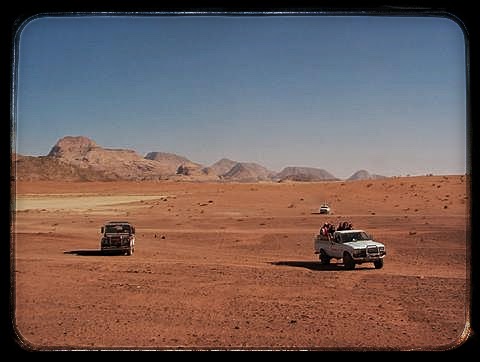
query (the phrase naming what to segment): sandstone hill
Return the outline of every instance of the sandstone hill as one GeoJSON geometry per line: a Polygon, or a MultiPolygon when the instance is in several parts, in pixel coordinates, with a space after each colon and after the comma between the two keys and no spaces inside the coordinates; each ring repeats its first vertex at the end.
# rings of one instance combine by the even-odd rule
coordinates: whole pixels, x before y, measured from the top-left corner
{"type": "Polygon", "coordinates": [[[386,176],[379,175],[375,174],[370,174],[368,171],[364,170],[359,170],[350,176],[347,180],[347,181],[362,180],[369,180],[386,178],[386,176]]]}
{"type": "Polygon", "coordinates": [[[150,160],[145,159],[135,151],[126,149],[111,149],[100,147],[93,141],[86,137],[80,136],[76,137],[68,136],[59,140],[52,148],[47,157],[52,158],[60,162],[82,169],[90,169],[96,172],[104,174],[106,180],[117,180],[121,179],[130,180],[152,180],[164,178],[170,174],[170,170],[160,163],[150,160]]]}
{"type": "Polygon", "coordinates": [[[244,162],[237,162],[229,171],[222,175],[222,179],[234,181],[251,182],[271,180],[274,174],[275,173],[256,163],[244,162]]]}
{"type": "Polygon", "coordinates": [[[88,167],[82,168],[61,161],[55,158],[47,156],[40,156],[36,157],[32,156],[23,156],[18,154],[15,155],[14,164],[12,171],[12,175],[15,174],[17,180],[32,181],[52,181],[56,180],[75,181],[85,181],[106,180],[109,178],[100,171],[88,167]]]}
{"type": "Polygon", "coordinates": [[[225,158],[220,159],[220,160],[208,167],[205,167],[204,170],[208,173],[212,173],[220,177],[221,177],[231,170],[238,162],[225,158]]]}
{"type": "Polygon", "coordinates": [[[159,152],[150,152],[145,158],[133,150],[125,149],[111,149],[102,147],[92,140],[83,136],[67,136],[60,139],[52,148],[47,156],[32,156],[12,155],[13,161],[13,171],[17,180],[57,180],[61,179],[73,181],[90,180],[102,180],[106,181],[121,180],[190,180],[194,181],[217,180],[218,176],[203,170],[203,166],[193,162],[184,157],[169,153],[159,152]]]}
{"type": "Polygon", "coordinates": [[[145,157],[145,159],[155,161],[159,163],[166,171],[169,175],[199,176],[205,175],[209,175],[208,171],[204,169],[203,165],[193,162],[183,156],[177,155],[172,153],[160,152],[149,152],[145,157]]]}
{"type": "Polygon", "coordinates": [[[325,170],[316,168],[308,167],[285,167],[283,170],[275,175],[275,179],[279,181],[283,181],[287,180],[292,181],[333,181],[340,180],[325,170]]]}

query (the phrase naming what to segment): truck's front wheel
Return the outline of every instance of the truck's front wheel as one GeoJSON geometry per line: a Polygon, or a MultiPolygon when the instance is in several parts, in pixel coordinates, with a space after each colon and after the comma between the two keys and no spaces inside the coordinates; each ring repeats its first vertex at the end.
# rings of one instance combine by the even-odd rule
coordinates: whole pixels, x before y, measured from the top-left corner
{"type": "Polygon", "coordinates": [[[321,249],[319,255],[320,262],[322,265],[326,265],[330,264],[330,261],[331,259],[326,253],[323,249],[321,249]]]}
{"type": "Polygon", "coordinates": [[[384,263],[383,264],[383,259],[379,259],[375,261],[374,262],[375,269],[380,269],[382,268],[384,263]]]}
{"type": "Polygon", "coordinates": [[[347,252],[345,252],[343,256],[343,261],[345,268],[345,269],[349,270],[353,270],[355,267],[355,263],[353,259],[349,253],[347,252]]]}

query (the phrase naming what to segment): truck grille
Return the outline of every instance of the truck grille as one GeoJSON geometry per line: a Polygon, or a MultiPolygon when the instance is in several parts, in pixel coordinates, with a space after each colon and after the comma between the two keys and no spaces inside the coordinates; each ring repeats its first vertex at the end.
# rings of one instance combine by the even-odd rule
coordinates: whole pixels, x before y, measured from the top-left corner
{"type": "Polygon", "coordinates": [[[107,240],[109,240],[109,244],[113,246],[120,246],[121,244],[121,238],[119,237],[111,237],[107,240]]]}
{"type": "Polygon", "coordinates": [[[355,253],[356,256],[359,257],[366,257],[366,250],[364,249],[360,249],[362,250],[357,250],[355,253]]]}
{"type": "Polygon", "coordinates": [[[378,255],[379,253],[378,247],[376,246],[368,246],[367,249],[367,254],[372,255],[378,255]]]}

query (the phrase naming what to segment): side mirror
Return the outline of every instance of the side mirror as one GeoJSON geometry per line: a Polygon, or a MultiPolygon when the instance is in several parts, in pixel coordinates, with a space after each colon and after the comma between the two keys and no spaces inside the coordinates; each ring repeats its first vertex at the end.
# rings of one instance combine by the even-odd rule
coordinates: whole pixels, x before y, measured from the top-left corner
{"type": "Polygon", "coordinates": [[[102,235],[104,232],[104,228],[102,225],[101,230],[102,235]]]}
{"type": "Polygon", "coordinates": [[[135,234],[135,227],[131,227],[132,234],[135,234]]]}

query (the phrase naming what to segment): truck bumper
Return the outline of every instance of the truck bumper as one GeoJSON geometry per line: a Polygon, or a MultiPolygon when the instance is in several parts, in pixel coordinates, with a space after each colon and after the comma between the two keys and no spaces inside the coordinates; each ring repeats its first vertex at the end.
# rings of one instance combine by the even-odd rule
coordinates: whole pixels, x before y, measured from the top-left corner
{"type": "Polygon", "coordinates": [[[131,247],[128,245],[124,245],[126,246],[102,246],[101,249],[103,251],[118,251],[118,252],[122,251],[126,251],[130,249],[131,247]]]}
{"type": "Polygon", "coordinates": [[[360,257],[353,257],[353,259],[356,263],[373,262],[377,260],[382,259],[386,256],[384,255],[380,255],[376,256],[360,257]]]}

